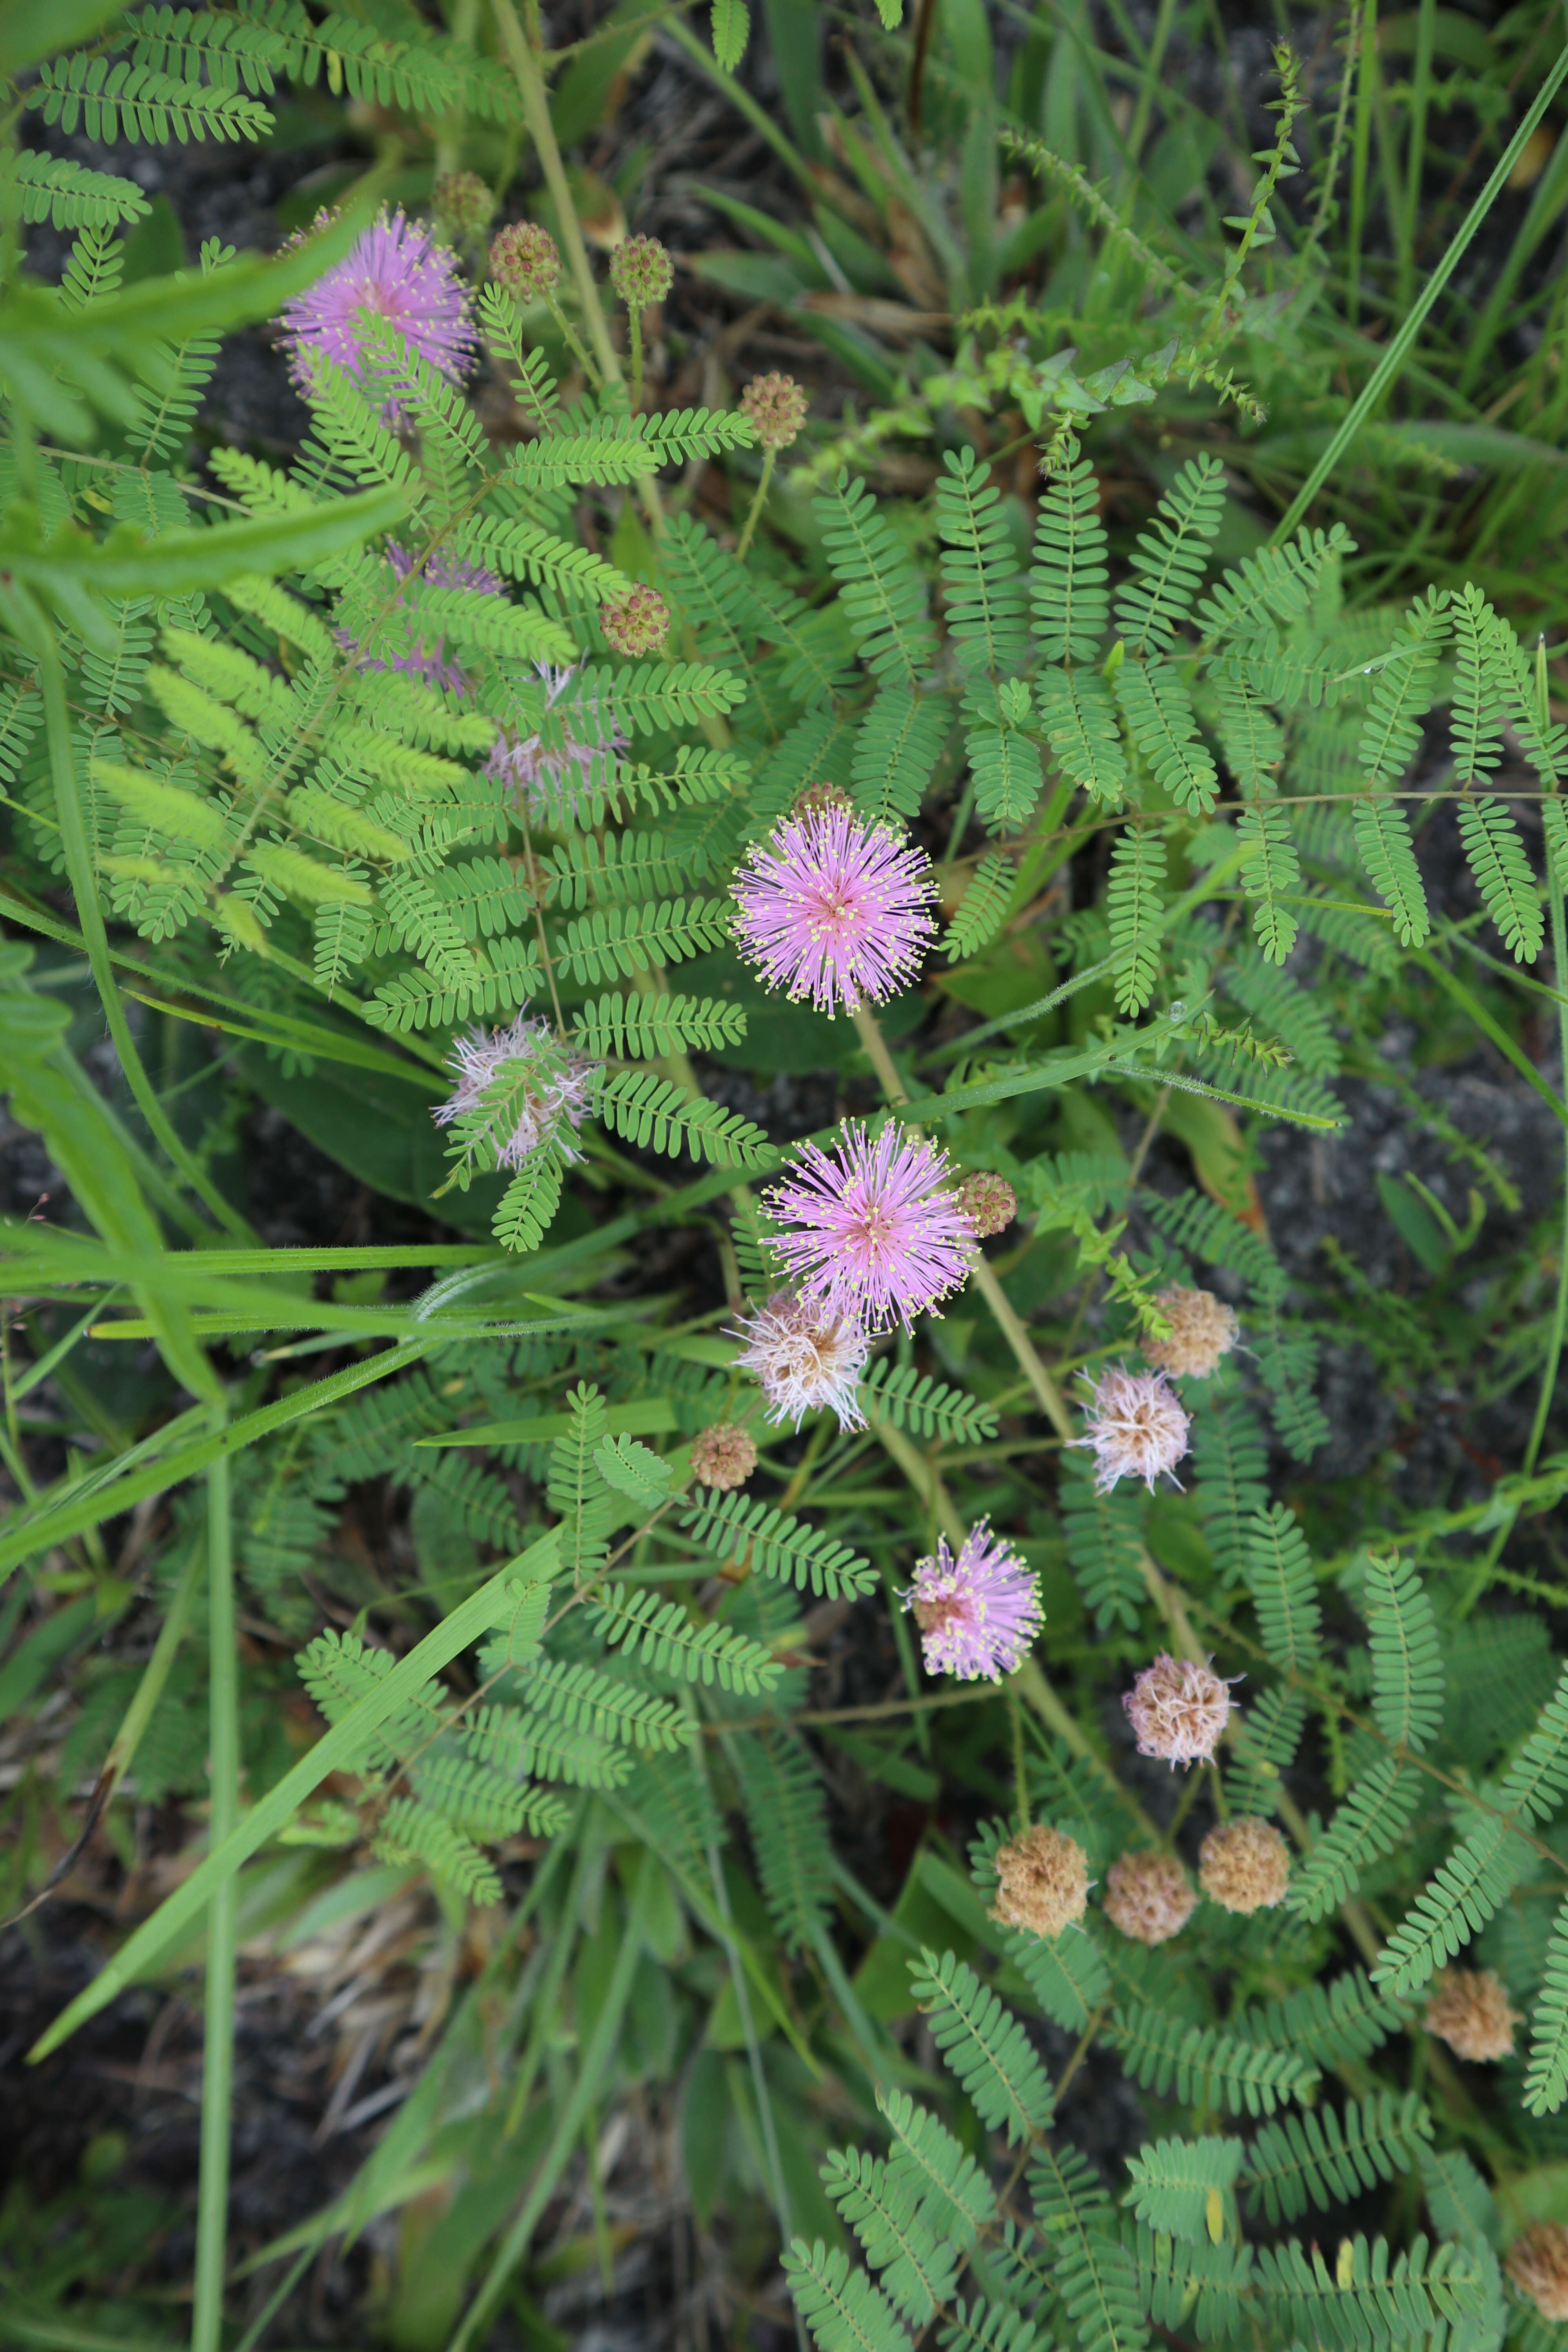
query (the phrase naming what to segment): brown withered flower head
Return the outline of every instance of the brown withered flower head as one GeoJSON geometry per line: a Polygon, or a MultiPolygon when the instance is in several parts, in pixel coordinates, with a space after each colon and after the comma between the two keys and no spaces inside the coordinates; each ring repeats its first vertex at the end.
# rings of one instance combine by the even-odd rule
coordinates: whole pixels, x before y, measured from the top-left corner
{"type": "Polygon", "coordinates": [[[958,1188],[958,1202],[978,1238],[991,1237],[1004,1231],[1015,1219],[1018,1201],[1013,1186],[995,1171],[983,1171],[969,1175],[958,1188]]]}
{"type": "Polygon", "coordinates": [[[757,1466],[757,1447],[750,1430],[741,1424],[721,1423],[705,1428],[694,1438],[691,1455],[693,1474],[701,1484],[722,1492],[743,1485],[757,1466]]]}
{"type": "Polygon", "coordinates": [[[1426,2030],[1446,2042],[1461,2059],[1480,2063],[1497,2061],[1513,2054],[1513,2030],[1523,2019],[1510,2007],[1507,1991],[1495,1971],[1449,1969],[1437,1972],[1425,2015],[1426,2030]]]}
{"type": "Polygon", "coordinates": [[[1568,2320],[1568,2225],[1547,2221],[1531,2224],[1515,2241],[1505,2259],[1503,2266],[1511,2283],[1533,2304],[1542,2317],[1554,2323],[1568,2320]]]}
{"type": "Polygon", "coordinates": [[[1228,1911],[1247,1916],[1263,1907],[1276,1907],[1284,1898],[1289,1880],[1289,1854],[1283,1837],[1271,1824],[1259,1816],[1243,1816],[1211,1829],[1200,1846],[1199,1882],[1205,1895],[1228,1911]]]}
{"type": "Polygon", "coordinates": [[[1026,1830],[997,1850],[994,1860],[998,1881],[997,1899],[989,1915],[993,1919],[1038,1937],[1053,1939],[1085,1915],[1089,1883],[1086,1854],[1073,1839],[1043,1824],[1026,1830]]]}
{"type": "Polygon", "coordinates": [[[739,407],[751,420],[758,445],[765,450],[780,451],[794,444],[805,425],[809,404],[805,392],[788,375],[775,372],[752,380],[740,395],[739,407]]]}
{"type": "Polygon", "coordinates": [[[1238,1331],[1237,1317],[1231,1307],[1208,1291],[1172,1285],[1156,1294],[1154,1301],[1170,1328],[1169,1337],[1162,1340],[1146,1336],[1140,1344],[1147,1360],[1165,1372],[1180,1377],[1208,1378],[1223,1358],[1236,1346],[1238,1331]]]}
{"type": "Polygon", "coordinates": [[[1196,1905],[1197,1897],[1180,1863],[1173,1857],[1151,1851],[1124,1853],[1109,1868],[1103,1909],[1111,1924],[1131,1939],[1154,1948],[1182,1931],[1196,1905]]]}

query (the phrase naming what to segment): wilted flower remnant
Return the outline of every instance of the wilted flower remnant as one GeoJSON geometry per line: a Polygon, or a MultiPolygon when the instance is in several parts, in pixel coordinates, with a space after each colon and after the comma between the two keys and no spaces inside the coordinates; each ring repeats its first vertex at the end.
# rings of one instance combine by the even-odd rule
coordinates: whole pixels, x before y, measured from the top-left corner
{"type": "MultiPolygon", "coordinates": [[[[347,257],[285,306],[281,319],[294,381],[308,390],[315,360],[327,358],[357,377],[363,373],[363,347],[359,314],[367,311],[398,332],[432,368],[450,381],[461,381],[478,350],[469,294],[460,277],[456,255],[400,210],[380,215],[356,242],[347,257]]],[[[402,407],[395,396],[384,412],[388,422],[401,421],[402,407]]],[[[314,233],[329,225],[332,215],[322,212],[312,226],[314,233]]]]}
{"type": "Polygon", "coordinates": [[[807,1412],[833,1409],[843,1429],[860,1429],[866,1423],[858,1402],[858,1384],[870,1352],[870,1340],[858,1316],[852,1312],[835,1312],[781,1290],[743,1320],[736,1335],[745,1342],[735,1362],[756,1377],[767,1403],[767,1420],[798,1426],[807,1412]]]}
{"type": "MultiPolygon", "coordinates": [[[[525,734],[520,728],[501,728],[485,772],[505,783],[521,801],[529,815],[547,820],[570,814],[582,793],[592,788],[609,790],[616,778],[616,752],[626,746],[626,739],[592,699],[578,706],[585,731],[595,740],[578,740],[564,716],[550,730],[540,728],[525,734]],[[546,740],[558,731],[560,740],[546,740]]],[[[542,663],[535,666],[545,688],[545,710],[554,710],[580,673],[576,667],[561,667],[542,663]]]]}
{"type": "Polygon", "coordinates": [[[1163,1373],[1133,1373],[1120,1366],[1107,1370],[1092,1386],[1091,1401],[1085,1412],[1087,1434],[1069,1443],[1092,1448],[1096,1461],[1096,1491],[1108,1492],[1125,1475],[1138,1475],[1152,1492],[1160,1475],[1171,1473],[1188,1450],[1190,1419],[1163,1373]]]}
{"type": "Polygon", "coordinates": [[[758,1457],[756,1444],[750,1431],[742,1425],[721,1423],[700,1431],[694,1440],[691,1452],[692,1473],[700,1483],[719,1491],[731,1490],[743,1485],[756,1467],[758,1457]]]}
{"type": "Polygon", "coordinates": [[[489,1032],[478,1029],[453,1041],[451,1063],[458,1084],[449,1100],[436,1107],[433,1115],[442,1127],[462,1122],[470,1157],[477,1149],[493,1154],[493,1165],[514,1171],[539,1150],[553,1145],[568,1160],[578,1158],[569,1140],[590,1108],[598,1065],[554,1038],[546,1021],[520,1013],[509,1026],[489,1032]]]}
{"type": "Polygon", "coordinates": [[[1548,2221],[1531,2224],[1515,2241],[1506,2256],[1503,2267],[1512,2284],[1533,2303],[1542,2317],[1552,2322],[1568,2321],[1568,2225],[1548,2221]]]}
{"type": "Polygon", "coordinates": [[[829,1013],[884,1000],[915,974],[921,953],[936,933],[929,907],[936,887],[929,861],[918,848],[900,845],[883,825],[867,825],[846,807],[791,813],[764,844],[751,846],[734,885],[737,947],[768,983],[829,1013]]]}
{"type": "Polygon", "coordinates": [[[1132,1691],[1124,1696],[1123,1704],[1135,1732],[1139,1753],[1185,1766],[1211,1760],[1233,1707],[1227,1683],[1213,1672],[1212,1665],[1162,1654],[1137,1676],[1132,1691]]]}
{"type": "Polygon", "coordinates": [[[949,1186],[950,1167],[944,1152],[889,1122],[873,1140],[858,1122],[846,1122],[832,1154],[808,1142],[801,1146],[794,1175],[769,1194],[770,1209],[784,1229],[773,1246],[804,1297],[838,1312],[858,1313],[873,1328],[912,1319],[963,1284],[973,1233],[949,1186]]]}
{"type": "Polygon", "coordinates": [[[670,612],[663,597],[650,586],[635,583],[626,599],[604,603],[600,610],[600,628],[607,645],[616,652],[633,659],[658,651],[664,645],[670,625],[670,612]]]}
{"type": "Polygon", "coordinates": [[[556,243],[549,232],[538,223],[524,221],[510,225],[499,232],[489,245],[489,272],[496,282],[521,306],[551,296],[559,281],[562,265],[556,243]]]}
{"type": "MultiPolygon", "coordinates": [[[[421,564],[420,555],[391,541],[383,551],[393,572],[401,583],[409,579],[418,564],[422,580],[431,587],[462,589],[490,595],[505,594],[505,582],[483,566],[455,561],[438,550],[421,564]]],[[[362,657],[359,667],[369,671],[389,669],[417,677],[430,684],[458,695],[467,691],[468,680],[456,662],[447,658],[444,638],[437,637],[433,643],[416,638],[404,652],[391,654],[384,660],[370,654],[362,657]]],[[[347,631],[337,631],[338,641],[350,650],[356,650],[355,641],[347,631]]]]}
{"type": "Polygon", "coordinates": [[[1437,1973],[1424,2020],[1427,2031],[1444,2040],[1458,2057],[1477,2063],[1500,2060],[1512,2055],[1514,2028],[1524,2021],[1510,2005],[1507,1991],[1495,1971],[1447,1969],[1437,1973]]]}
{"type": "Polygon", "coordinates": [[[1036,1825],[998,1848],[994,1860],[998,1880],[997,1898],[989,1915],[994,1920],[1038,1937],[1054,1939],[1085,1916],[1089,1885],[1087,1858],[1081,1847],[1067,1834],[1045,1825],[1036,1825]]]}
{"type": "Polygon", "coordinates": [[[1004,1673],[1015,1672],[1043,1622],[1034,1576],[1005,1539],[995,1537],[984,1518],[973,1527],[954,1559],[945,1538],[940,1538],[935,1555],[917,1562],[912,1584],[901,1597],[905,1609],[913,1612],[921,1635],[923,1658],[928,1672],[949,1674],[962,1680],[1000,1680],[1004,1673]]]}
{"type": "Polygon", "coordinates": [[[958,1202],[977,1238],[991,1237],[1005,1230],[1016,1215],[1017,1197],[1013,1186],[997,1172],[984,1171],[969,1175],[957,1189],[958,1202]]]}
{"type": "Polygon", "coordinates": [[[1153,1948],[1179,1934],[1195,1908],[1197,1897],[1182,1865],[1173,1856],[1146,1851],[1124,1854],[1110,1866],[1103,1908],[1108,1920],[1127,1937],[1153,1948]]]}
{"type": "Polygon", "coordinates": [[[738,404],[751,421],[758,445],[767,451],[775,453],[794,444],[805,425],[809,404],[806,394],[790,376],[774,372],[753,379],[742,389],[738,404]]]}
{"type": "Polygon", "coordinates": [[[1289,1851],[1280,1833],[1267,1821],[1253,1814],[1215,1826],[1204,1839],[1199,1853],[1199,1882],[1205,1895],[1229,1912],[1247,1916],[1263,1907],[1277,1907],[1288,1891],[1290,1867],[1289,1851]]]}
{"type": "Polygon", "coordinates": [[[1173,1285],[1157,1293],[1153,1301],[1171,1328],[1165,1339],[1145,1337],[1141,1345],[1148,1360],[1167,1373],[1178,1377],[1208,1378],[1236,1344],[1239,1328],[1235,1310],[1210,1292],[1173,1285]]]}

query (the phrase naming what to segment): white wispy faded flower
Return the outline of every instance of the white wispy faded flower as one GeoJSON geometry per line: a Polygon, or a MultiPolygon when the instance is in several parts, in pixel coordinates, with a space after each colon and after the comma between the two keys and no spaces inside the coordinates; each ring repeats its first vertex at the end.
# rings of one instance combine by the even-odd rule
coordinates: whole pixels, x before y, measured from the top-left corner
{"type": "Polygon", "coordinates": [[[570,1139],[591,1108],[599,1065],[557,1039],[545,1021],[521,1011],[508,1026],[489,1031],[477,1029],[454,1040],[449,1063],[457,1082],[449,1099],[435,1107],[433,1116],[442,1127],[455,1127],[469,1159],[479,1158],[485,1164],[515,1171],[540,1149],[553,1145],[568,1161],[580,1157],[570,1139]]]}
{"type": "Polygon", "coordinates": [[[1096,1491],[1108,1493],[1123,1476],[1137,1475],[1152,1492],[1160,1475],[1171,1473],[1188,1450],[1190,1418],[1163,1372],[1131,1372],[1119,1366],[1108,1370],[1092,1385],[1091,1402],[1085,1408],[1086,1435],[1069,1442],[1072,1445],[1091,1448],[1096,1459],[1096,1491]]]}
{"type": "Polygon", "coordinates": [[[853,1312],[834,1310],[782,1289],[743,1319],[734,1335],[745,1342],[735,1362],[756,1379],[767,1402],[766,1420],[798,1426],[806,1413],[822,1408],[834,1410],[843,1429],[856,1430],[866,1424],[858,1402],[858,1385],[870,1352],[870,1339],[859,1317],[853,1312]]]}
{"type": "MultiPolygon", "coordinates": [[[[584,793],[610,791],[616,781],[616,753],[626,747],[627,739],[615,724],[612,714],[590,695],[574,710],[584,731],[581,740],[574,733],[570,718],[564,714],[531,731],[511,727],[501,727],[486,765],[487,774],[503,782],[531,818],[548,822],[571,816],[584,793]]],[[[545,688],[545,713],[556,712],[579,676],[580,666],[534,665],[545,688]]]]}

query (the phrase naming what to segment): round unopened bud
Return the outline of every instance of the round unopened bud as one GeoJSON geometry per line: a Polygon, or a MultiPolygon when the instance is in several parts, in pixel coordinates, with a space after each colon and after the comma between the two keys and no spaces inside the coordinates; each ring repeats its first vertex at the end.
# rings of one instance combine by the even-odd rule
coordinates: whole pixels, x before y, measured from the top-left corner
{"type": "Polygon", "coordinates": [[[1149,1362],[1178,1377],[1207,1378],[1237,1343],[1238,1326],[1235,1310],[1210,1292],[1172,1285],[1157,1293],[1154,1301],[1170,1328],[1167,1339],[1143,1338],[1142,1351],[1149,1362]]]}
{"type": "Polygon", "coordinates": [[[1198,1902],[1184,1868],[1173,1856],[1147,1851],[1124,1854],[1112,1864],[1108,1873],[1104,1910],[1107,1917],[1125,1937],[1152,1948],[1180,1933],[1198,1902]]]}
{"type": "Polygon", "coordinates": [[[674,282],[674,264],[667,247],[657,238],[640,235],[625,240],[612,254],[609,268],[610,281],[615,291],[631,310],[639,310],[666,299],[674,282]]]}
{"type": "Polygon", "coordinates": [[[989,1916],[994,1920],[1041,1938],[1054,1938],[1085,1915],[1088,1889],[1087,1855],[1073,1839],[1047,1826],[1038,1825],[1026,1830],[997,1850],[994,1860],[998,1881],[997,1899],[989,1916]]]}
{"type": "Polygon", "coordinates": [[[1506,1989],[1494,1971],[1450,1969],[1438,1971],[1425,2014],[1426,2030],[1446,2042],[1458,2056],[1479,2063],[1500,2060],[1513,2054],[1513,2030],[1523,2019],[1510,2008],[1506,1989]]]}
{"type": "Polygon", "coordinates": [[[959,1187],[957,1196],[960,1208],[972,1225],[977,1237],[990,1237],[1001,1233],[1015,1220],[1018,1202],[1015,1189],[1005,1179],[994,1171],[982,1171],[968,1176],[959,1187]]]}
{"type": "Polygon", "coordinates": [[[658,651],[665,643],[670,625],[670,612],[662,596],[648,585],[636,583],[624,601],[605,603],[600,609],[600,628],[607,645],[614,651],[631,658],[658,651]]]}
{"type": "Polygon", "coordinates": [[[1542,2317],[1552,2322],[1568,2321],[1568,2226],[1545,2221],[1530,2225],[1515,2241],[1505,2259],[1503,2266],[1511,2283],[1534,2304],[1542,2317]]]}
{"type": "Polygon", "coordinates": [[[501,229],[489,244],[489,267],[492,278],[521,305],[549,297],[561,278],[561,257],[553,237],[541,224],[523,220],[501,229]]]}
{"type": "Polygon", "coordinates": [[[751,421],[757,443],[764,449],[781,450],[794,444],[804,426],[809,408],[806,393],[790,376],[775,372],[752,380],[741,394],[739,406],[751,421]]]}
{"type": "Polygon", "coordinates": [[[823,780],[806,786],[792,803],[789,813],[793,819],[813,814],[824,815],[832,811],[848,812],[854,807],[849,793],[831,781],[823,780]]]}
{"type": "Polygon", "coordinates": [[[1289,1854],[1284,1840],[1273,1826],[1259,1816],[1243,1816],[1210,1830],[1199,1850],[1199,1883],[1205,1895],[1230,1912],[1248,1916],[1262,1907],[1276,1907],[1285,1898],[1289,1878],[1289,1854]]]}
{"type": "Polygon", "coordinates": [[[742,1425],[721,1423],[700,1432],[693,1443],[691,1455],[693,1474],[702,1485],[722,1491],[735,1488],[744,1484],[757,1466],[757,1447],[750,1430],[742,1425]]]}
{"type": "Polygon", "coordinates": [[[432,191],[432,210],[437,222],[449,236],[460,243],[477,239],[486,231],[496,209],[497,196],[478,174],[464,171],[439,175],[432,191]]]}

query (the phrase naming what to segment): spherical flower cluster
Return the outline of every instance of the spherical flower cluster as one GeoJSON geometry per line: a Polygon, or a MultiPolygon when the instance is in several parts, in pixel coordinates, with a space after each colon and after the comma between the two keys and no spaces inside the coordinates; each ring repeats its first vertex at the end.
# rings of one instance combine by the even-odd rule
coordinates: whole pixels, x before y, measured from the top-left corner
{"type": "Polygon", "coordinates": [[[858,1122],[846,1121],[831,1154],[808,1141],[800,1146],[794,1173],[767,1196],[781,1230],[773,1251],[804,1297],[839,1314],[856,1313],[872,1328],[912,1320],[961,1286],[968,1275],[972,1232],[949,1184],[950,1167],[944,1152],[890,1122],[872,1139],[858,1122]]]}
{"type": "Polygon", "coordinates": [[[1055,1938],[1085,1916],[1089,1885],[1087,1858],[1081,1847],[1068,1835],[1043,1824],[1026,1830],[997,1850],[994,1860],[998,1882],[997,1898],[989,1915],[994,1920],[1041,1938],[1055,1938]]]}
{"type": "Polygon", "coordinates": [[[1162,1654],[1153,1664],[1137,1675],[1132,1691],[1124,1696],[1123,1704],[1135,1732],[1139,1753],[1185,1766],[1212,1759],[1232,1708],[1228,1684],[1205,1664],[1162,1654]]]}
{"type": "Polygon", "coordinates": [[[831,1408],[843,1429],[858,1430],[866,1424],[858,1399],[858,1383],[869,1354],[870,1342],[859,1316],[853,1312],[834,1312],[782,1290],[743,1320],[735,1336],[745,1342],[734,1360],[756,1378],[766,1400],[766,1420],[798,1426],[807,1412],[831,1408]]]}
{"type": "Polygon", "coordinates": [[[742,1486],[756,1468],[758,1457],[756,1444],[750,1431],[742,1424],[720,1423],[702,1430],[694,1439],[691,1451],[692,1472],[699,1482],[715,1490],[725,1491],[742,1486]]]}
{"type": "Polygon", "coordinates": [[[1227,1911],[1247,1916],[1263,1907],[1278,1907],[1287,1894],[1290,1870],[1289,1849],[1279,1832],[1261,1816],[1244,1816],[1214,1827],[1204,1839],[1199,1854],[1199,1882],[1205,1895],[1227,1911]]]}
{"type": "Polygon", "coordinates": [[[805,786],[796,796],[787,813],[792,819],[814,814],[820,815],[832,811],[849,812],[853,806],[849,794],[839,785],[828,780],[821,780],[805,786]]]}
{"type": "Polygon", "coordinates": [[[765,450],[778,451],[792,446],[805,426],[809,404],[806,394],[790,376],[776,372],[751,380],[741,394],[738,405],[752,423],[757,444],[765,450]]]}
{"type": "Polygon", "coordinates": [[[670,625],[670,612],[663,597],[653,587],[635,583],[626,599],[601,604],[600,629],[611,650],[633,659],[658,651],[665,643],[670,625]]]}
{"type": "MultiPolygon", "coordinates": [[[[497,574],[481,566],[455,561],[439,550],[422,563],[419,555],[390,541],[383,551],[397,580],[407,580],[419,563],[421,579],[434,588],[458,588],[492,595],[505,594],[505,583],[497,574]]],[[[468,678],[456,662],[447,659],[444,638],[437,637],[433,643],[416,638],[404,652],[391,654],[385,660],[366,655],[358,665],[368,671],[389,669],[411,675],[458,695],[467,691],[468,678]]],[[[349,632],[341,630],[335,633],[339,643],[353,651],[357,644],[349,632]]]]}
{"type": "Polygon", "coordinates": [[[1514,2242],[1502,2265],[1514,2286],[1533,2303],[1542,2317],[1551,2322],[1568,2321],[1568,2225],[1549,2221],[1530,2224],[1514,2242]]]}
{"type": "Polygon", "coordinates": [[[1510,2005],[1507,1991],[1495,1971],[1447,1969],[1437,1973],[1424,2020],[1427,2031],[1444,2040],[1460,2059],[1479,2063],[1500,2060],[1512,2055],[1514,2028],[1524,2021],[1510,2005]]]}
{"type": "Polygon", "coordinates": [[[1212,1293],[1173,1285],[1157,1293],[1154,1302],[1171,1328],[1165,1339],[1145,1337],[1142,1349],[1150,1363],[1176,1377],[1208,1378],[1237,1343],[1238,1326],[1235,1310],[1212,1293]]]}
{"type": "Polygon", "coordinates": [[[902,844],[882,824],[868,825],[847,809],[832,807],[787,816],[765,843],[752,845],[733,885],[737,949],[768,983],[829,1013],[882,1001],[914,976],[921,952],[936,934],[929,903],[936,892],[934,876],[923,851],[902,844]]]}
{"type": "MultiPolygon", "coordinates": [[[[590,788],[607,792],[614,784],[616,772],[616,754],[628,740],[591,698],[577,706],[585,740],[578,740],[565,719],[560,722],[560,740],[548,742],[542,729],[524,734],[520,729],[502,728],[487,762],[486,773],[503,782],[531,816],[549,821],[569,815],[582,793],[590,788]]],[[[577,667],[535,665],[545,688],[546,709],[555,709],[578,675],[577,667]]]]}
{"type": "Polygon", "coordinates": [[[1135,1373],[1117,1365],[1091,1384],[1091,1402],[1085,1410],[1087,1434],[1069,1443],[1092,1448],[1096,1462],[1096,1492],[1107,1493],[1125,1475],[1140,1476],[1152,1493],[1161,1474],[1170,1474],[1187,1452],[1190,1419],[1163,1373],[1135,1373]]]}
{"type": "Polygon", "coordinates": [[[431,204],[436,219],[453,238],[465,242],[478,239],[487,228],[496,210],[497,197],[483,179],[472,172],[463,171],[439,175],[434,183],[431,204]]]}
{"type": "Polygon", "coordinates": [[[1015,1672],[1043,1622],[1034,1576],[1005,1539],[995,1537],[984,1518],[971,1529],[954,1559],[944,1537],[939,1539],[935,1555],[917,1562],[912,1585],[900,1597],[920,1626],[926,1671],[951,1675],[961,1680],[1000,1680],[1004,1673],[1015,1672]]]}
{"type": "Polygon", "coordinates": [[[534,1152],[552,1144],[568,1160],[578,1157],[567,1139],[567,1129],[574,1133],[590,1108],[599,1066],[554,1039],[546,1022],[520,1013],[509,1026],[487,1033],[479,1028],[453,1041],[451,1063],[458,1083],[450,1098],[434,1108],[434,1118],[443,1127],[465,1119],[470,1150],[487,1146],[496,1167],[516,1171],[534,1152]],[[485,1097],[498,1079],[506,1083],[505,1102],[485,1113],[485,1097]]]}
{"type": "Polygon", "coordinates": [[[1110,1866],[1103,1908],[1108,1920],[1126,1937],[1152,1948],[1171,1939],[1184,1928],[1198,1900],[1183,1867],[1174,1857],[1151,1851],[1123,1854],[1110,1866]]]}
{"type": "Polygon", "coordinates": [[[624,241],[612,253],[608,273],[614,291],[632,310],[638,310],[664,300],[673,286],[674,264],[665,246],[656,238],[639,235],[624,241]]]}
{"type": "Polygon", "coordinates": [[[521,306],[550,297],[560,280],[562,263],[553,236],[541,224],[523,220],[502,228],[490,243],[489,260],[491,278],[521,306]]]}
{"type": "MultiPolygon", "coordinates": [[[[280,319],[294,380],[308,391],[318,360],[331,361],[357,378],[363,373],[363,343],[359,314],[367,311],[401,334],[424,361],[447,379],[459,382],[471,366],[478,347],[469,295],[459,276],[456,255],[399,210],[380,215],[355,243],[348,256],[286,305],[280,319]]],[[[401,422],[404,405],[395,393],[384,412],[388,422],[401,422]]],[[[332,216],[321,213],[313,226],[319,231],[332,216]]]]}
{"type": "Polygon", "coordinates": [[[995,1171],[984,1171],[970,1174],[957,1189],[957,1200],[976,1237],[991,1237],[1005,1230],[1016,1215],[1017,1197],[1013,1186],[995,1171]]]}

